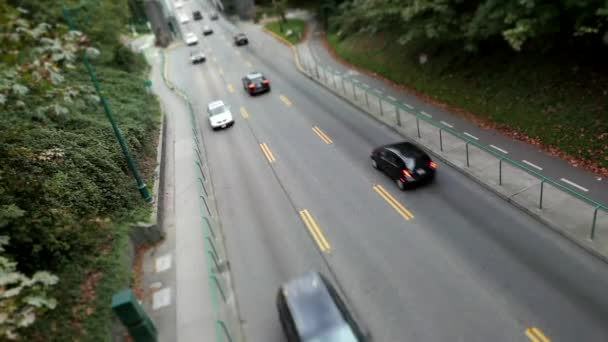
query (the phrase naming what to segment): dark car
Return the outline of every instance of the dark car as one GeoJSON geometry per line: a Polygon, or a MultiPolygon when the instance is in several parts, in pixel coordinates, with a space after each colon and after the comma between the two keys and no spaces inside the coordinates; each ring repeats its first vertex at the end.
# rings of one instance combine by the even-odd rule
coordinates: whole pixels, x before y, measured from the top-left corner
{"type": "Polygon", "coordinates": [[[270,81],[262,74],[258,72],[249,73],[249,74],[242,78],[243,88],[251,95],[263,92],[270,91],[271,87],[270,86],[270,81]]]}
{"type": "Polygon", "coordinates": [[[360,342],[366,341],[365,337],[344,303],[331,283],[322,275],[316,272],[310,272],[299,278],[290,281],[280,287],[277,296],[277,307],[280,321],[285,335],[288,341],[308,342],[319,341],[360,342]]]}
{"type": "Polygon", "coordinates": [[[218,20],[219,16],[217,12],[213,12],[210,16],[210,19],[213,20],[218,20]]]}
{"type": "Polygon", "coordinates": [[[234,41],[235,45],[239,46],[248,44],[248,39],[244,33],[240,33],[234,36],[234,41]]]}
{"type": "Polygon", "coordinates": [[[436,165],[426,153],[412,143],[406,142],[402,142],[377,148],[371,153],[372,165],[373,167],[386,173],[391,179],[395,181],[400,190],[404,190],[406,186],[431,180],[435,177],[436,165]]]}
{"type": "Polygon", "coordinates": [[[193,19],[196,20],[202,20],[203,18],[203,17],[200,11],[194,11],[193,14],[193,19]]]}

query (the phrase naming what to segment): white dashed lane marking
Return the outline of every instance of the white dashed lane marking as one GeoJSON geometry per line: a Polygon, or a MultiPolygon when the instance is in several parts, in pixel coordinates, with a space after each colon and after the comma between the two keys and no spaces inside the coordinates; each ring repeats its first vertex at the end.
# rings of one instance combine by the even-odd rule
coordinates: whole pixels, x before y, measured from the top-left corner
{"type": "Polygon", "coordinates": [[[448,128],[453,128],[453,125],[450,124],[444,121],[441,121],[439,122],[445,126],[450,127],[448,128]]]}
{"type": "Polygon", "coordinates": [[[407,103],[403,103],[403,105],[409,109],[413,109],[415,108],[407,103]]]}
{"type": "Polygon", "coordinates": [[[426,111],[421,111],[421,114],[429,118],[432,118],[432,115],[425,112],[426,111]]]}
{"type": "Polygon", "coordinates": [[[153,297],[153,310],[157,310],[163,307],[165,307],[171,304],[171,288],[164,288],[154,292],[153,297]]]}
{"type": "Polygon", "coordinates": [[[392,96],[388,96],[388,99],[392,101],[397,101],[395,100],[397,99],[392,96]]]}
{"type": "Polygon", "coordinates": [[[157,258],[156,257],[155,267],[155,271],[158,272],[162,272],[167,270],[171,268],[172,263],[172,259],[170,254],[166,254],[168,255],[161,256],[157,258]]]}
{"type": "Polygon", "coordinates": [[[494,145],[490,145],[490,147],[494,148],[494,149],[499,151],[505,154],[509,154],[507,153],[509,152],[501,148],[494,145]]]}
{"type": "Polygon", "coordinates": [[[522,162],[540,171],[544,170],[543,169],[543,168],[537,165],[526,160],[522,160],[522,162]]]}
{"type": "Polygon", "coordinates": [[[590,191],[588,189],[581,186],[567,179],[563,178],[561,178],[561,181],[574,187],[585,192],[586,192],[590,191]]]}
{"type": "Polygon", "coordinates": [[[479,140],[479,138],[467,132],[464,132],[464,135],[475,140],[479,140]]]}

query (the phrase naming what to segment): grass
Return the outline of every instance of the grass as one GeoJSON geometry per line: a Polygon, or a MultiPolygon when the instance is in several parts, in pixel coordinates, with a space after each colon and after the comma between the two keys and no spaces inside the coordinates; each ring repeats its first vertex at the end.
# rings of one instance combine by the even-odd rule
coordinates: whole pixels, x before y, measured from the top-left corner
{"type": "Polygon", "coordinates": [[[328,41],[338,55],[353,64],[376,73],[393,81],[421,92],[443,103],[460,108],[501,128],[514,129],[550,148],[556,148],[561,151],[602,167],[608,167],[608,93],[607,88],[608,76],[580,63],[576,64],[567,56],[555,57],[523,55],[506,51],[494,52],[490,50],[483,55],[467,59],[459,50],[435,49],[419,44],[404,46],[397,44],[387,35],[378,34],[374,36],[361,35],[340,39],[334,34],[328,34],[328,41]],[[418,58],[421,52],[428,53],[428,63],[420,64],[418,58]]]}
{"type": "Polygon", "coordinates": [[[305,32],[306,25],[304,21],[299,19],[288,19],[288,21],[282,25],[283,30],[281,32],[281,26],[279,21],[269,23],[265,25],[265,28],[275,33],[291,42],[291,43],[296,44],[300,42],[305,32]],[[290,35],[286,35],[290,31],[293,33],[290,35]]]}

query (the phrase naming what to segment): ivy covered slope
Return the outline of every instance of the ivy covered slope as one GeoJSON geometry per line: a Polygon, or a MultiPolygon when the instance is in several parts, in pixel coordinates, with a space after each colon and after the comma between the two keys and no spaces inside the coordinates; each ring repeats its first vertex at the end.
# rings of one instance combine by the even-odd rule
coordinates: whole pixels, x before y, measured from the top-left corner
{"type": "Polygon", "coordinates": [[[523,139],[546,146],[552,152],[582,159],[588,167],[599,173],[608,174],[608,71],[605,64],[608,59],[608,2],[599,0],[546,0],[538,1],[516,0],[443,1],[425,0],[323,0],[325,12],[329,17],[330,30],[329,41],[337,53],[349,61],[474,115],[484,123],[493,125],[523,139]]]}
{"type": "Polygon", "coordinates": [[[151,183],[155,160],[160,114],[158,101],[143,88],[148,69],[144,59],[119,44],[119,34],[126,32],[131,13],[127,0],[96,0],[86,19],[73,15],[84,32],[69,31],[62,18],[58,1],[17,1],[19,8],[0,0],[0,149],[0,340],[17,337],[35,341],[111,341],[112,315],[109,304],[113,293],[130,284],[131,272],[127,256],[129,224],[148,218],[149,210],[141,198],[82,62],[84,54],[91,57],[104,94],[113,110],[117,122],[145,178],[151,183]]]}

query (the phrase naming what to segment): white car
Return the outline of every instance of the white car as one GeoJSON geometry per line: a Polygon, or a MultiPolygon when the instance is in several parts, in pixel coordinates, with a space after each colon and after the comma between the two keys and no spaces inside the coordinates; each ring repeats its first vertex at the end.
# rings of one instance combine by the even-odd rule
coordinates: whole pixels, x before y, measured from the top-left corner
{"type": "Polygon", "coordinates": [[[234,125],[234,120],[231,112],[229,107],[224,104],[222,100],[217,100],[219,101],[214,101],[208,104],[207,110],[209,117],[209,122],[213,130],[216,130],[222,128],[230,127],[234,125]]]}
{"type": "Polygon", "coordinates": [[[189,22],[189,17],[187,15],[183,14],[182,13],[179,17],[179,20],[181,24],[185,24],[189,22]]]}
{"type": "Polygon", "coordinates": [[[203,52],[199,50],[200,51],[192,51],[190,54],[190,59],[193,65],[194,64],[203,63],[206,61],[206,57],[204,53],[203,52]]]}
{"type": "Polygon", "coordinates": [[[181,2],[177,2],[176,0],[175,4],[175,8],[178,9],[182,8],[183,7],[183,3],[181,2]]]}
{"type": "Polygon", "coordinates": [[[194,33],[190,32],[185,35],[185,41],[187,45],[194,45],[198,44],[198,39],[196,35],[194,33]]]}
{"type": "Polygon", "coordinates": [[[213,33],[213,30],[208,26],[204,26],[203,29],[203,34],[206,35],[204,36],[209,35],[213,33]]]}

